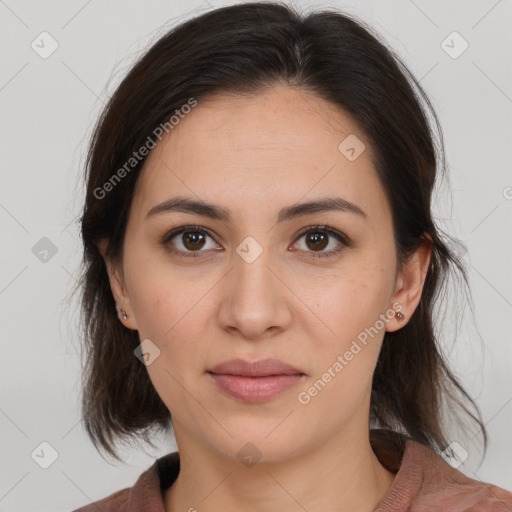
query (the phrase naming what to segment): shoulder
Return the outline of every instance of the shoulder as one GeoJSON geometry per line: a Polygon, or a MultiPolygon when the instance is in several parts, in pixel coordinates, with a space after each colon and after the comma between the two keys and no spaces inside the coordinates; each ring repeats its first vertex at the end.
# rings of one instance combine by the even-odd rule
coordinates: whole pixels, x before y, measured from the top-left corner
{"type": "Polygon", "coordinates": [[[497,486],[469,477],[451,465],[432,449],[415,441],[409,441],[411,451],[416,463],[410,466],[411,470],[416,469],[416,473],[422,475],[422,481],[418,494],[414,500],[414,510],[432,510],[433,505],[439,510],[452,510],[456,512],[512,512],[512,493],[497,486]]]}
{"type": "Polygon", "coordinates": [[[383,500],[374,512],[426,512],[441,511],[462,512],[512,512],[512,493],[500,487],[469,477],[451,465],[430,447],[408,438],[403,440],[404,450],[394,482],[383,500]]]}
{"type": "Polygon", "coordinates": [[[74,510],[71,512],[97,512],[99,509],[103,512],[120,512],[125,510],[128,502],[128,498],[131,488],[124,488],[124,489],[117,491],[110,495],[104,498],[74,510]]]}
{"type": "Polygon", "coordinates": [[[433,478],[426,481],[417,497],[414,501],[415,511],[431,511],[433,506],[440,510],[451,510],[458,512],[512,512],[512,493],[495,485],[466,477],[456,469],[451,469],[456,475],[450,477],[449,470],[445,470],[442,478],[433,478]]]}
{"type": "Polygon", "coordinates": [[[164,512],[162,490],[171,485],[176,478],[179,471],[179,457],[178,452],[173,452],[158,459],[148,468],[142,473],[132,487],[127,487],[115,492],[100,500],[88,504],[80,508],[73,510],[73,512],[150,512],[164,512]]]}
{"type": "Polygon", "coordinates": [[[414,447],[422,459],[424,480],[420,493],[415,501],[418,510],[427,510],[425,506],[434,504],[446,510],[453,510],[459,512],[512,512],[512,493],[495,485],[470,477],[451,465],[433,450],[420,444],[414,447]]]}

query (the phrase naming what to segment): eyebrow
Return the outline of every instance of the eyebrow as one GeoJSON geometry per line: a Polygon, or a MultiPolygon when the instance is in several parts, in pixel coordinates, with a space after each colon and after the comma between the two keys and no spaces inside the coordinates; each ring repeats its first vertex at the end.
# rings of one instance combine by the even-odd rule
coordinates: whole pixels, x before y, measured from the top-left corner
{"type": "MultiPolygon", "coordinates": [[[[146,219],[158,214],[175,211],[200,215],[215,220],[230,222],[232,219],[231,211],[226,208],[199,200],[195,200],[184,197],[174,197],[159,204],[151,208],[147,214],[146,219]]],[[[357,215],[367,219],[367,214],[358,206],[342,198],[331,198],[327,197],[307,202],[295,204],[281,209],[278,215],[277,223],[291,220],[298,217],[319,212],[332,211],[338,211],[345,212],[357,215]]]]}

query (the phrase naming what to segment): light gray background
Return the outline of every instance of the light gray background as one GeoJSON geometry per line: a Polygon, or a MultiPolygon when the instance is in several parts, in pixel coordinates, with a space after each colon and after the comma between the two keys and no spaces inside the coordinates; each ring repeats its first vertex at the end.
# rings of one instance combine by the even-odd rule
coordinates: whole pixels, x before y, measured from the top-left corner
{"type": "MultiPolygon", "coordinates": [[[[214,1],[55,1],[48,2],[0,0],[0,35],[3,51],[0,71],[1,153],[0,223],[2,231],[0,293],[2,335],[0,428],[2,433],[0,504],[1,511],[70,511],[130,485],[159,456],[175,449],[172,439],[156,439],[158,452],[123,452],[127,465],[109,465],[93,448],[80,425],[78,341],[76,333],[77,309],[66,301],[81,259],[77,219],[83,197],[81,178],[87,140],[98,113],[136,56],[167,28],[195,14],[226,3],[214,1]],[[43,30],[49,32],[60,46],[45,60],[30,47],[43,30]],[[46,440],[59,456],[48,469],[42,469],[30,456],[46,440]],[[58,250],[43,263],[32,250],[46,236],[58,250]]],[[[512,9],[510,0],[454,1],[388,1],[296,2],[308,6],[336,6],[371,23],[407,62],[432,99],[443,126],[453,194],[440,190],[435,214],[442,228],[466,242],[469,248],[470,276],[476,306],[476,326],[466,317],[455,347],[446,350],[459,377],[481,408],[492,441],[483,465],[472,454],[459,469],[468,475],[512,490],[512,394],[510,321],[512,317],[512,186],[511,147],[512,76],[510,52],[512,45],[512,9]],[[441,43],[456,30],[470,45],[457,59],[447,54],[441,43]]],[[[446,42],[457,50],[462,41],[446,42]]]]}

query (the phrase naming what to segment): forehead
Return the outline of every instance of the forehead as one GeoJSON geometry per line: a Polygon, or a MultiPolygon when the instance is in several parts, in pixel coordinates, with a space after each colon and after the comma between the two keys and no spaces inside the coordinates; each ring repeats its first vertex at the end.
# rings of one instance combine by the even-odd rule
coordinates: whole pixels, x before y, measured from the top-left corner
{"type": "Polygon", "coordinates": [[[282,87],[251,96],[221,93],[202,101],[180,120],[149,154],[138,180],[134,200],[135,210],[144,215],[156,204],[176,195],[194,196],[208,202],[226,205],[234,212],[261,210],[275,204],[276,210],[283,206],[319,196],[337,195],[357,204],[371,215],[387,208],[383,192],[372,162],[371,148],[365,136],[352,117],[335,105],[306,91],[287,87],[282,87]],[[340,147],[346,139],[364,145],[364,149],[356,159],[349,159],[340,147]]]}

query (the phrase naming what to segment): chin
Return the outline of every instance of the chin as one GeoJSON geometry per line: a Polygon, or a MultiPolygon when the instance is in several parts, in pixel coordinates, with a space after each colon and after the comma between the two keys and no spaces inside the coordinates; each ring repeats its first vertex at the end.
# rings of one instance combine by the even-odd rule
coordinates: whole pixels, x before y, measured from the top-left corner
{"type": "Polygon", "coordinates": [[[281,415],[277,418],[270,418],[264,419],[254,418],[241,421],[224,422],[224,425],[232,436],[232,438],[224,432],[219,432],[215,439],[211,439],[211,431],[203,433],[205,439],[212,448],[227,459],[241,462],[249,467],[257,463],[272,463],[286,461],[296,456],[301,452],[307,450],[307,440],[304,438],[304,446],[300,442],[304,433],[299,425],[295,425],[288,419],[282,422],[285,416],[281,415]],[[285,426],[287,421],[291,422],[285,426]]]}

